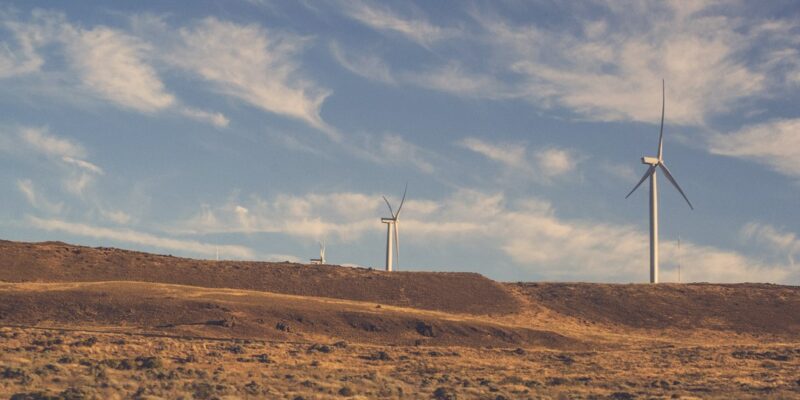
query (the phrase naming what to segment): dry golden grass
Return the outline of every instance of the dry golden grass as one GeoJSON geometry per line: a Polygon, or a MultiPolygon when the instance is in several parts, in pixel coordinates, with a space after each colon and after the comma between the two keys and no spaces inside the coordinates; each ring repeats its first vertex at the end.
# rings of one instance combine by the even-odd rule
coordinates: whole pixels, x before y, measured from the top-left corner
{"type": "Polygon", "coordinates": [[[260,263],[214,263],[106,249],[94,249],[58,244],[18,244],[0,241],[0,280],[0,329],[0,398],[25,399],[326,399],[330,398],[479,399],[786,398],[800,397],[800,287],[754,284],[730,285],[617,285],[570,283],[497,283],[474,274],[387,273],[330,266],[314,267],[260,263]]]}
{"type": "Polygon", "coordinates": [[[258,398],[295,399],[354,398],[413,398],[510,399],[539,398],[795,398],[800,397],[800,344],[683,346],[679,345],[632,346],[621,349],[593,351],[557,351],[545,349],[400,346],[379,346],[339,342],[291,343],[232,340],[189,339],[106,333],[6,327],[0,331],[0,395],[41,394],[73,399],[163,398],[167,399],[258,398]]]}

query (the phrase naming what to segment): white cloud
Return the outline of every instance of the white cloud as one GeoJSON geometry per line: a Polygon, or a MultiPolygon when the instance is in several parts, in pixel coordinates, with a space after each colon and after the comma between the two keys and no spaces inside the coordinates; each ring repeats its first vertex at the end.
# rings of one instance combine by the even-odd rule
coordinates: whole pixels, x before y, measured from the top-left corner
{"type": "MultiPolygon", "coordinates": [[[[505,255],[513,266],[550,280],[625,282],[643,282],[647,280],[649,245],[648,234],[631,225],[603,223],[598,221],[560,218],[551,203],[532,196],[509,202],[502,193],[491,193],[462,189],[440,201],[410,198],[406,203],[401,224],[404,242],[414,246],[455,246],[452,251],[458,251],[459,246],[484,248],[488,252],[496,251],[505,255]]],[[[341,240],[352,241],[367,235],[380,235],[384,228],[378,219],[388,213],[378,194],[330,193],[299,196],[280,195],[269,201],[254,197],[244,206],[235,200],[218,207],[204,207],[201,213],[179,224],[182,232],[198,234],[229,232],[261,232],[285,234],[305,240],[335,237],[341,240]]],[[[792,270],[785,265],[758,260],[734,251],[683,241],[679,252],[675,241],[661,240],[662,281],[677,281],[677,263],[681,260],[683,281],[741,282],[746,281],[787,282],[792,279],[792,270]]]]}
{"type": "MultiPolygon", "coordinates": [[[[536,198],[526,198],[509,205],[503,194],[489,194],[463,189],[442,202],[440,212],[425,216],[422,222],[410,211],[404,224],[406,241],[422,240],[429,246],[433,240],[451,240],[456,238],[470,247],[474,243],[501,251],[520,267],[553,280],[606,281],[646,281],[648,272],[648,235],[632,226],[611,224],[588,220],[575,220],[559,218],[549,202],[536,198]],[[448,226],[452,229],[439,231],[422,229],[426,224],[448,226]]],[[[663,281],[677,280],[675,269],[679,256],[683,267],[682,276],[684,281],[740,282],[751,281],[785,282],[790,276],[790,272],[785,266],[761,262],[735,252],[683,241],[679,255],[675,241],[661,240],[663,281]]]]}
{"type": "Polygon", "coordinates": [[[19,130],[19,135],[23,142],[36,151],[45,155],[57,158],[81,158],[86,156],[86,150],[80,145],[68,139],[63,138],[50,134],[47,128],[37,127],[24,127],[19,130]]]}
{"type": "Polygon", "coordinates": [[[121,225],[125,225],[131,222],[133,218],[132,216],[122,211],[116,210],[109,210],[101,209],[100,212],[101,215],[108,220],[121,225]]]}
{"type": "Polygon", "coordinates": [[[751,160],[767,166],[778,172],[791,177],[800,177],[800,119],[785,119],[746,126],[737,132],[729,134],[715,134],[709,138],[709,151],[714,154],[751,160]]]}
{"type": "Polygon", "coordinates": [[[556,148],[549,148],[537,151],[534,155],[536,162],[537,168],[545,177],[550,178],[565,174],[574,170],[576,164],[581,160],[568,150],[556,148]]]}
{"type": "Polygon", "coordinates": [[[159,236],[127,229],[115,229],[65,221],[56,219],[45,219],[29,216],[28,219],[33,227],[49,231],[60,231],[70,234],[108,240],[112,240],[170,250],[179,251],[211,257],[216,255],[216,248],[226,255],[237,258],[251,259],[255,256],[253,251],[247,247],[232,245],[218,245],[190,240],[185,240],[159,236]]]}
{"type": "Polygon", "coordinates": [[[52,203],[42,196],[36,189],[32,181],[28,179],[22,179],[17,181],[17,189],[23,194],[30,205],[45,212],[59,214],[63,208],[63,203],[52,203]]]}
{"type": "Polygon", "coordinates": [[[184,106],[180,108],[180,113],[186,116],[201,122],[209,123],[219,128],[223,128],[228,126],[230,121],[224,114],[217,112],[210,112],[184,106]]]}
{"type": "Polygon", "coordinates": [[[241,202],[233,198],[226,204],[217,207],[203,206],[200,212],[187,220],[177,224],[176,232],[196,234],[217,233],[279,233],[315,240],[326,237],[334,236],[346,241],[358,239],[366,231],[379,229],[377,211],[382,202],[380,196],[370,196],[352,193],[336,193],[327,195],[311,194],[304,196],[294,196],[280,195],[269,201],[253,196],[249,202],[241,202]]]}
{"type": "Polygon", "coordinates": [[[770,251],[784,253],[789,264],[795,266],[795,257],[800,251],[800,240],[795,233],[785,231],[768,224],[752,222],[744,226],[741,230],[741,235],[746,239],[755,241],[759,244],[767,246],[770,251]]]}
{"type": "Polygon", "coordinates": [[[336,42],[330,43],[330,50],[336,61],[346,69],[355,74],[370,80],[391,84],[397,84],[396,80],[387,64],[380,58],[373,54],[356,54],[353,52],[347,52],[336,42]]]}
{"type": "Polygon", "coordinates": [[[325,99],[331,92],[316,85],[300,72],[300,63],[296,57],[306,43],[303,39],[270,31],[257,25],[240,25],[209,17],[191,27],[179,29],[180,43],[168,57],[172,64],[193,72],[213,84],[219,92],[242,100],[266,111],[300,120],[325,133],[333,139],[339,139],[339,134],[321,119],[320,110],[325,99]]]}
{"type": "Polygon", "coordinates": [[[411,165],[422,173],[431,174],[435,172],[436,168],[433,163],[433,160],[442,159],[439,155],[432,151],[408,141],[399,135],[391,133],[387,133],[377,137],[363,135],[360,142],[352,141],[344,142],[345,147],[356,156],[374,163],[382,165],[411,165]]]}
{"type": "Polygon", "coordinates": [[[489,74],[471,72],[466,70],[458,63],[452,61],[445,65],[418,72],[412,72],[403,74],[404,81],[426,89],[432,89],[463,96],[498,100],[519,97],[523,94],[518,90],[509,88],[505,83],[489,74]]]}
{"type": "MultiPolygon", "coordinates": [[[[25,84],[25,88],[32,94],[71,103],[84,102],[89,98],[105,99],[120,107],[152,115],[158,112],[169,110],[193,119],[220,127],[228,126],[228,119],[222,113],[205,111],[182,105],[175,95],[169,92],[154,66],[157,60],[167,49],[169,31],[161,31],[155,45],[122,30],[101,26],[86,28],[70,23],[62,13],[34,10],[27,22],[14,15],[0,13],[0,23],[8,28],[16,39],[17,45],[14,49],[6,42],[0,42],[0,78],[26,74],[34,77],[25,84]],[[60,70],[42,68],[57,58],[58,51],[50,51],[44,58],[46,46],[60,46],[70,67],[60,70]]],[[[133,19],[141,22],[146,18],[133,19]]]]}
{"type": "Polygon", "coordinates": [[[498,57],[505,58],[510,71],[519,75],[526,98],[542,106],[561,105],[591,119],[657,122],[660,116],[660,80],[665,77],[667,84],[667,117],[672,123],[689,124],[703,124],[708,115],[729,111],[741,101],[751,97],[766,94],[768,76],[766,72],[746,65],[739,56],[753,45],[749,23],[759,25],[758,21],[736,19],[686,9],[679,3],[617,7],[607,3],[609,16],[602,20],[577,16],[580,30],[556,30],[530,25],[518,25],[498,17],[474,16],[486,30],[486,39],[497,52],[498,57]],[[616,20],[643,21],[639,24],[616,25],[607,22],[616,20]]]}
{"type": "Polygon", "coordinates": [[[83,159],[87,156],[87,152],[83,146],[69,139],[52,134],[47,128],[35,127],[23,127],[19,129],[18,136],[23,144],[32,150],[47,157],[52,162],[59,167],[63,174],[62,182],[64,189],[77,196],[82,196],[88,187],[93,183],[95,176],[105,174],[101,167],[83,159]]]}
{"type": "Polygon", "coordinates": [[[530,169],[526,156],[526,146],[522,144],[511,144],[507,143],[499,144],[493,144],[478,138],[471,137],[464,139],[458,143],[459,145],[484,156],[492,160],[513,168],[526,169],[530,169]]]}
{"type": "Polygon", "coordinates": [[[67,43],[68,53],[71,61],[81,74],[84,85],[99,95],[125,107],[129,107],[141,112],[150,113],[170,107],[176,102],[175,97],[166,91],[164,85],[153,68],[144,61],[148,53],[153,51],[152,47],[134,37],[113,29],[101,26],[88,30],[76,30],[74,38],[67,43]]]}
{"type": "MultiPolygon", "coordinates": [[[[12,34],[0,43],[0,78],[5,78],[38,72],[44,64],[44,60],[37,50],[43,40],[44,36],[48,36],[44,26],[37,24],[26,24],[15,21],[0,13],[0,17],[4,17],[0,24],[12,34]]],[[[40,23],[52,19],[40,12],[35,12],[34,16],[40,23]]]]}
{"type": "Polygon", "coordinates": [[[65,156],[61,158],[65,163],[74,165],[83,169],[90,172],[101,175],[104,173],[102,169],[96,165],[87,161],[73,158],[71,157],[65,156]]]}
{"type": "Polygon", "coordinates": [[[574,150],[551,147],[537,149],[529,152],[526,145],[521,143],[491,143],[477,138],[471,137],[458,142],[459,145],[499,163],[512,170],[522,173],[527,177],[543,183],[550,183],[554,178],[565,175],[575,170],[577,164],[582,163],[582,157],[577,156],[574,150]]]}
{"type": "Polygon", "coordinates": [[[428,161],[430,153],[418,146],[407,141],[398,135],[386,134],[382,138],[378,152],[375,156],[382,160],[391,162],[397,164],[407,162],[413,165],[422,172],[430,174],[434,172],[434,166],[428,161]]]}
{"type": "Polygon", "coordinates": [[[364,1],[346,1],[342,3],[345,14],[349,17],[375,30],[397,33],[415,42],[424,47],[429,47],[434,43],[444,39],[452,37],[458,34],[457,29],[442,28],[432,24],[420,16],[406,18],[398,15],[387,7],[383,7],[364,1]]]}

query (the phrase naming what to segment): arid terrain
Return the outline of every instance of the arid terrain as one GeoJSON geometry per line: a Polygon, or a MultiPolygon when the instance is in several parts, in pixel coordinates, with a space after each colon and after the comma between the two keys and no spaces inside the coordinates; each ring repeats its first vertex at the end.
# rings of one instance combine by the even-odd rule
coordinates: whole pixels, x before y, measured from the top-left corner
{"type": "Polygon", "coordinates": [[[473,273],[393,272],[323,265],[196,260],[106,248],[89,248],[56,242],[26,243],[0,241],[0,397],[18,399],[229,398],[322,399],[332,398],[483,399],[590,398],[605,399],[666,398],[800,398],[800,287],[759,284],[675,284],[499,283],[473,273]]]}

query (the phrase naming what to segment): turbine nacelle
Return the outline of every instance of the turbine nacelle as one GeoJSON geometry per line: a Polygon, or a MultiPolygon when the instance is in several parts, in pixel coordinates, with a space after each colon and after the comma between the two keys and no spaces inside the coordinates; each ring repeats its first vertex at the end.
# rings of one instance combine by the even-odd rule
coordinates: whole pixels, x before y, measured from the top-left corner
{"type": "Polygon", "coordinates": [[[651,157],[645,156],[640,159],[643,164],[655,166],[657,165],[662,161],[655,157],[651,157]]]}
{"type": "Polygon", "coordinates": [[[396,222],[396,218],[381,218],[381,222],[384,223],[394,223],[396,222]]]}

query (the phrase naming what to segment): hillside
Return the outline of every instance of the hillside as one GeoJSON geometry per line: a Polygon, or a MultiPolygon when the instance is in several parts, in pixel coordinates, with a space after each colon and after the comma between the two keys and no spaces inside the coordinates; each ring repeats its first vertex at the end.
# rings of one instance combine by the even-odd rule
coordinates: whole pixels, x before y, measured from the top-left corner
{"type": "Polygon", "coordinates": [[[58,242],[30,243],[0,241],[0,282],[81,282],[126,281],[154,282],[215,288],[243,289],[306,296],[327,297],[372,302],[407,307],[460,313],[483,314],[507,314],[519,310],[518,301],[499,284],[476,273],[397,272],[389,273],[378,270],[321,265],[285,263],[198,260],[108,248],[95,248],[70,245],[58,242]]]}
{"type": "Polygon", "coordinates": [[[624,399],[645,398],[800,398],[800,287],[759,284],[681,284],[499,283],[473,273],[392,272],[324,265],[196,260],[106,248],[91,248],[55,242],[21,243],[4,241],[0,245],[0,395],[16,399],[169,398],[276,398],[285,399],[376,398],[491,399],[576,398],[624,399]]]}

